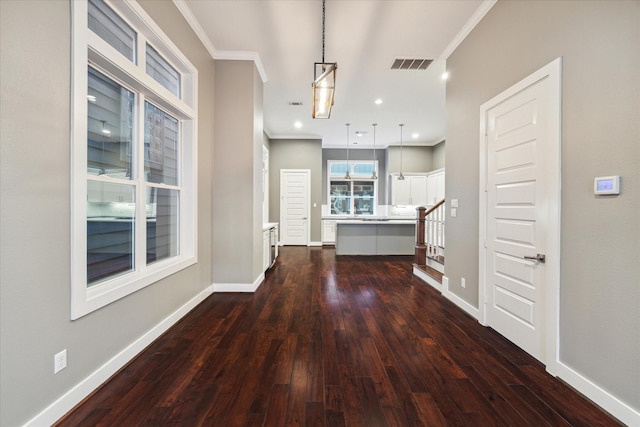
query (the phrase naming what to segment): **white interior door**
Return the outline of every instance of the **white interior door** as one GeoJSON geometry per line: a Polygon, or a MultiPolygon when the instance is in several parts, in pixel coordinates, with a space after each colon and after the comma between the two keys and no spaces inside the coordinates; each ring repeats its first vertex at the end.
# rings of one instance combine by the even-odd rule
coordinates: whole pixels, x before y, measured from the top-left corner
{"type": "Polygon", "coordinates": [[[486,148],[483,168],[486,172],[484,262],[483,270],[486,311],[486,323],[543,363],[555,352],[546,347],[550,339],[554,339],[557,320],[557,284],[559,233],[559,91],[553,80],[545,73],[535,78],[530,78],[484,105],[482,110],[484,123],[486,148]]]}
{"type": "Polygon", "coordinates": [[[309,241],[309,212],[310,170],[282,170],[281,172],[281,194],[280,217],[281,226],[280,233],[280,240],[282,245],[308,245],[309,241]]]}

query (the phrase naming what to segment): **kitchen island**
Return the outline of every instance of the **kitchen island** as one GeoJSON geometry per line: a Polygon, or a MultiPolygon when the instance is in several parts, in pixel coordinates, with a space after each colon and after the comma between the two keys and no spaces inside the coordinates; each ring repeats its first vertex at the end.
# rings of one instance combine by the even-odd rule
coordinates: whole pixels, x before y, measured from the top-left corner
{"type": "Polygon", "coordinates": [[[380,219],[373,218],[369,219],[336,220],[336,255],[414,255],[415,245],[415,231],[416,221],[412,219],[403,220],[395,219],[380,219]]]}

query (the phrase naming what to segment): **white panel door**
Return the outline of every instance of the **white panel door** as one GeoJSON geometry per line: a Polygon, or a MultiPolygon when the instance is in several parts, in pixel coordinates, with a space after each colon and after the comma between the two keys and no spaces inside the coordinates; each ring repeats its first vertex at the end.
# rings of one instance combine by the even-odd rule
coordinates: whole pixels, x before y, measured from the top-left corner
{"type": "MultiPolygon", "coordinates": [[[[550,105],[552,89],[548,78],[542,78],[501,100],[486,110],[486,230],[485,251],[486,323],[542,362],[546,361],[545,348],[546,318],[547,288],[554,285],[549,283],[545,256],[549,248],[549,233],[557,231],[549,227],[549,211],[558,208],[559,190],[549,183],[560,173],[554,168],[559,168],[559,129],[553,129],[556,124],[550,112],[556,109],[550,105]]],[[[554,267],[558,260],[550,259],[554,267]]]]}
{"type": "Polygon", "coordinates": [[[280,232],[281,244],[286,245],[308,245],[309,239],[309,204],[310,170],[281,170],[281,204],[280,208],[281,226],[280,232]]]}

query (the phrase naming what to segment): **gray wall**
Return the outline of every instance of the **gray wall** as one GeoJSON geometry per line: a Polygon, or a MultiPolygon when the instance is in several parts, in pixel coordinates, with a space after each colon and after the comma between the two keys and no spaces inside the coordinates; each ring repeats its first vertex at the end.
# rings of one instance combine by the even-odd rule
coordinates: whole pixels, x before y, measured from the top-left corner
{"type": "MultiPolygon", "coordinates": [[[[322,203],[327,205],[327,160],[346,160],[346,149],[322,149],[322,203]]],[[[387,194],[386,185],[386,150],[380,149],[376,149],[376,158],[378,162],[378,170],[376,171],[378,178],[378,204],[387,204],[386,199],[387,194]]],[[[373,150],[369,149],[351,149],[349,152],[349,160],[373,160],[373,150]]]]}
{"type": "Polygon", "coordinates": [[[428,172],[433,170],[432,147],[404,146],[402,149],[402,156],[400,146],[391,146],[387,148],[387,170],[388,174],[400,172],[401,162],[402,159],[402,173],[421,173],[428,172]]]}
{"type": "Polygon", "coordinates": [[[453,292],[474,306],[478,307],[478,250],[479,106],[555,58],[563,56],[561,251],[560,316],[560,358],[562,362],[638,410],[640,406],[640,233],[638,215],[640,208],[640,77],[640,1],[499,1],[449,58],[446,65],[452,77],[447,84],[447,114],[446,177],[447,197],[460,199],[456,218],[447,218],[446,272],[453,292]],[[593,177],[605,175],[622,175],[622,192],[618,197],[596,198],[593,194],[593,177]],[[461,277],[466,277],[466,289],[459,287],[461,277]]]}
{"type": "Polygon", "coordinates": [[[311,242],[321,242],[321,217],[322,193],[322,140],[306,140],[270,139],[269,164],[269,216],[271,222],[280,222],[280,169],[309,169],[311,185],[310,192],[311,215],[310,226],[310,236],[311,242]],[[315,202],[316,207],[312,207],[315,202]]]}
{"type": "Polygon", "coordinates": [[[0,1],[0,76],[2,84],[0,130],[0,236],[0,402],[0,426],[22,425],[130,344],[211,284],[211,229],[213,78],[213,61],[171,2],[141,1],[143,7],[199,70],[198,188],[198,263],[184,270],[75,321],[70,320],[70,50],[70,1],[0,1]],[[64,348],[68,350],[68,367],[56,375],[53,374],[53,355],[64,348]]]}
{"type": "Polygon", "coordinates": [[[432,147],[432,170],[435,170],[445,168],[445,161],[446,143],[447,142],[443,141],[432,147]]]}
{"type": "Polygon", "coordinates": [[[262,85],[254,63],[250,61],[224,61],[215,61],[215,88],[214,147],[215,151],[213,183],[213,282],[221,284],[251,284],[260,276],[262,253],[262,148],[263,144],[262,115],[262,85]]]}

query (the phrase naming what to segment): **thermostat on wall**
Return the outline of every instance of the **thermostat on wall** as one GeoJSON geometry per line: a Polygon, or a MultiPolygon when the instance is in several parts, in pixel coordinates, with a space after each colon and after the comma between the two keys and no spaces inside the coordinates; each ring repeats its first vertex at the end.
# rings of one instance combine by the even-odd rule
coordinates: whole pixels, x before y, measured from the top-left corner
{"type": "Polygon", "coordinates": [[[616,195],[620,193],[620,176],[609,176],[605,177],[598,177],[594,178],[594,195],[616,195]]]}

